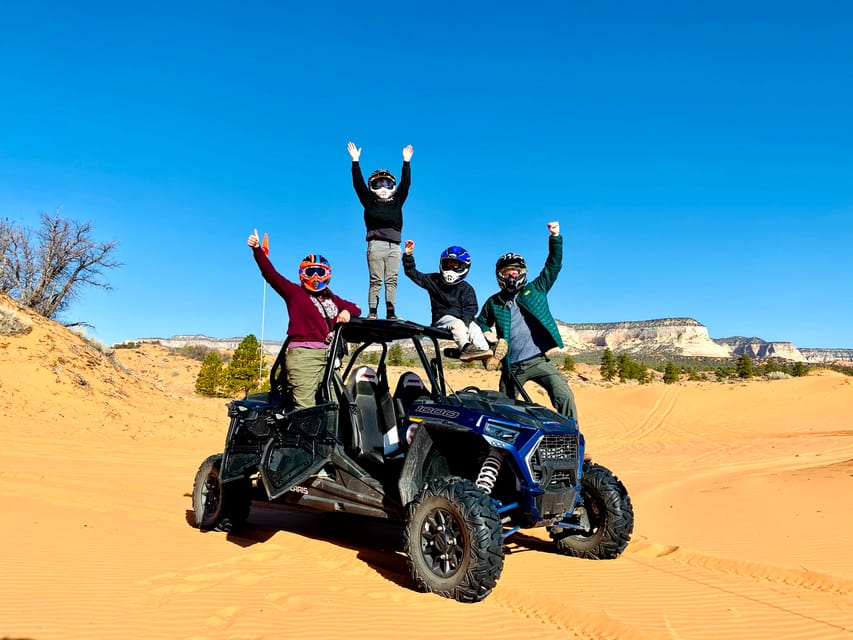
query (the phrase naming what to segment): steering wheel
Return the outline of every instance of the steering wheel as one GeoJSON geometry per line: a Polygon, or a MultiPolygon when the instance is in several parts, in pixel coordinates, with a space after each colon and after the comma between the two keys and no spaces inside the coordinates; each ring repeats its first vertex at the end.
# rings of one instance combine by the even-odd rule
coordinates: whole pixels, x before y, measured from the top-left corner
{"type": "Polygon", "coordinates": [[[478,387],[471,385],[465,387],[460,390],[460,393],[475,393],[479,394],[481,391],[478,387]]]}

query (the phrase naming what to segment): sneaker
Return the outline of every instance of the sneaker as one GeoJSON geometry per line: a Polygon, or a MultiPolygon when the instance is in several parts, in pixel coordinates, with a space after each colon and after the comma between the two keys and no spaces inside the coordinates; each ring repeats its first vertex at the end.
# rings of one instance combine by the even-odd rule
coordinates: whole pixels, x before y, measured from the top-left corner
{"type": "Polygon", "coordinates": [[[498,361],[503,360],[506,356],[508,352],[508,344],[505,339],[501,338],[496,344],[494,350],[494,356],[498,361]]]}
{"type": "Polygon", "coordinates": [[[375,313],[369,313],[367,317],[369,319],[377,319],[377,314],[375,313]]]}
{"type": "Polygon", "coordinates": [[[467,343],[462,349],[459,357],[461,361],[466,362],[477,360],[484,360],[493,356],[489,349],[483,350],[478,349],[471,343],[467,343]]]}
{"type": "Polygon", "coordinates": [[[403,319],[398,316],[394,315],[389,315],[385,318],[390,321],[396,321],[401,320],[403,319]]]}

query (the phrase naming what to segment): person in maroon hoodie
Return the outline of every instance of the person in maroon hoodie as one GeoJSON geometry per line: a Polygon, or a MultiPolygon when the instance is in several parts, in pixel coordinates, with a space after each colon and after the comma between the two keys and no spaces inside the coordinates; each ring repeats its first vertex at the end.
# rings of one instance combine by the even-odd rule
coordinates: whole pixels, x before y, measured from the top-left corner
{"type": "Polygon", "coordinates": [[[292,395],[296,409],[314,406],[316,402],[316,394],[323,375],[332,331],[338,322],[347,322],[361,313],[359,306],[332,293],[329,287],[331,268],[327,260],[319,254],[310,254],[303,259],[299,268],[300,284],[290,281],[275,270],[260,243],[256,229],[248,238],[248,244],[263,277],[284,300],[288,311],[289,321],[286,335],[290,338],[285,361],[285,371],[287,378],[287,386],[292,395]]]}

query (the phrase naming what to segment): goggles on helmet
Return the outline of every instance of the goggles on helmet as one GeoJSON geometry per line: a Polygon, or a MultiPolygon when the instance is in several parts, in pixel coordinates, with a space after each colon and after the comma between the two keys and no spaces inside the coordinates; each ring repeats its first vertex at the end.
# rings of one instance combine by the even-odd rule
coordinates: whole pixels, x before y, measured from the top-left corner
{"type": "Polygon", "coordinates": [[[314,276],[322,278],[328,275],[331,269],[323,265],[314,265],[312,266],[308,266],[303,268],[301,273],[308,277],[314,277],[314,276]]]}
{"type": "Polygon", "coordinates": [[[300,280],[303,286],[308,290],[314,292],[319,292],[326,288],[331,277],[331,267],[327,264],[308,260],[304,260],[300,265],[299,274],[300,280]]]}
{"type": "Polygon", "coordinates": [[[519,278],[521,275],[526,274],[526,269],[515,266],[509,266],[502,269],[500,269],[498,273],[504,278],[519,278]]]}
{"type": "Polygon", "coordinates": [[[378,177],[371,180],[370,184],[370,188],[374,190],[383,189],[389,189],[389,190],[394,188],[394,182],[390,178],[384,177],[378,177]]]}
{"type": "Polygon", "coordinates": [[[469,265],[462,261],[456,259],[450,258],[446,258],[441,261],[441,269],[446,270],[453,271],[457,273],[461,273],[467,271],[469,265]]]}

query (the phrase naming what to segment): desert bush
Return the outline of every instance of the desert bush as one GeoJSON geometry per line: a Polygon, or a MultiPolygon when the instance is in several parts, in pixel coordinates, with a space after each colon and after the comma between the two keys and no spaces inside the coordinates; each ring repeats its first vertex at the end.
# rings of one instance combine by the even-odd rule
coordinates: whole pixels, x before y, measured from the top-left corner
{"type": "Polygon", "coordinates": [[[766,379],[771,380],[788,379],[792,377],[791,375],[783,371],[777,370],[767,372],[764,376],[766,379]]]}
{"type": "Polygon", "coordinates": [[[809,369],[807,365],[803,362],[795,362],[791,368],[791,375],[795,377],[800,377],[808,375],[809,369]]]}
{"type": "Polygon", "coordinates": [[[0,306],[0,335],[10,336],[26,334],[32,330],[32,322],[29,318],[13,309],[4,306],[0,306]]]}
{"type": "Polygon", "coordinates": [[[216,350],[203,345],[188,345],[172,349],[170,351],[193,360],[204,361],[208,354],[216,350]]]}

